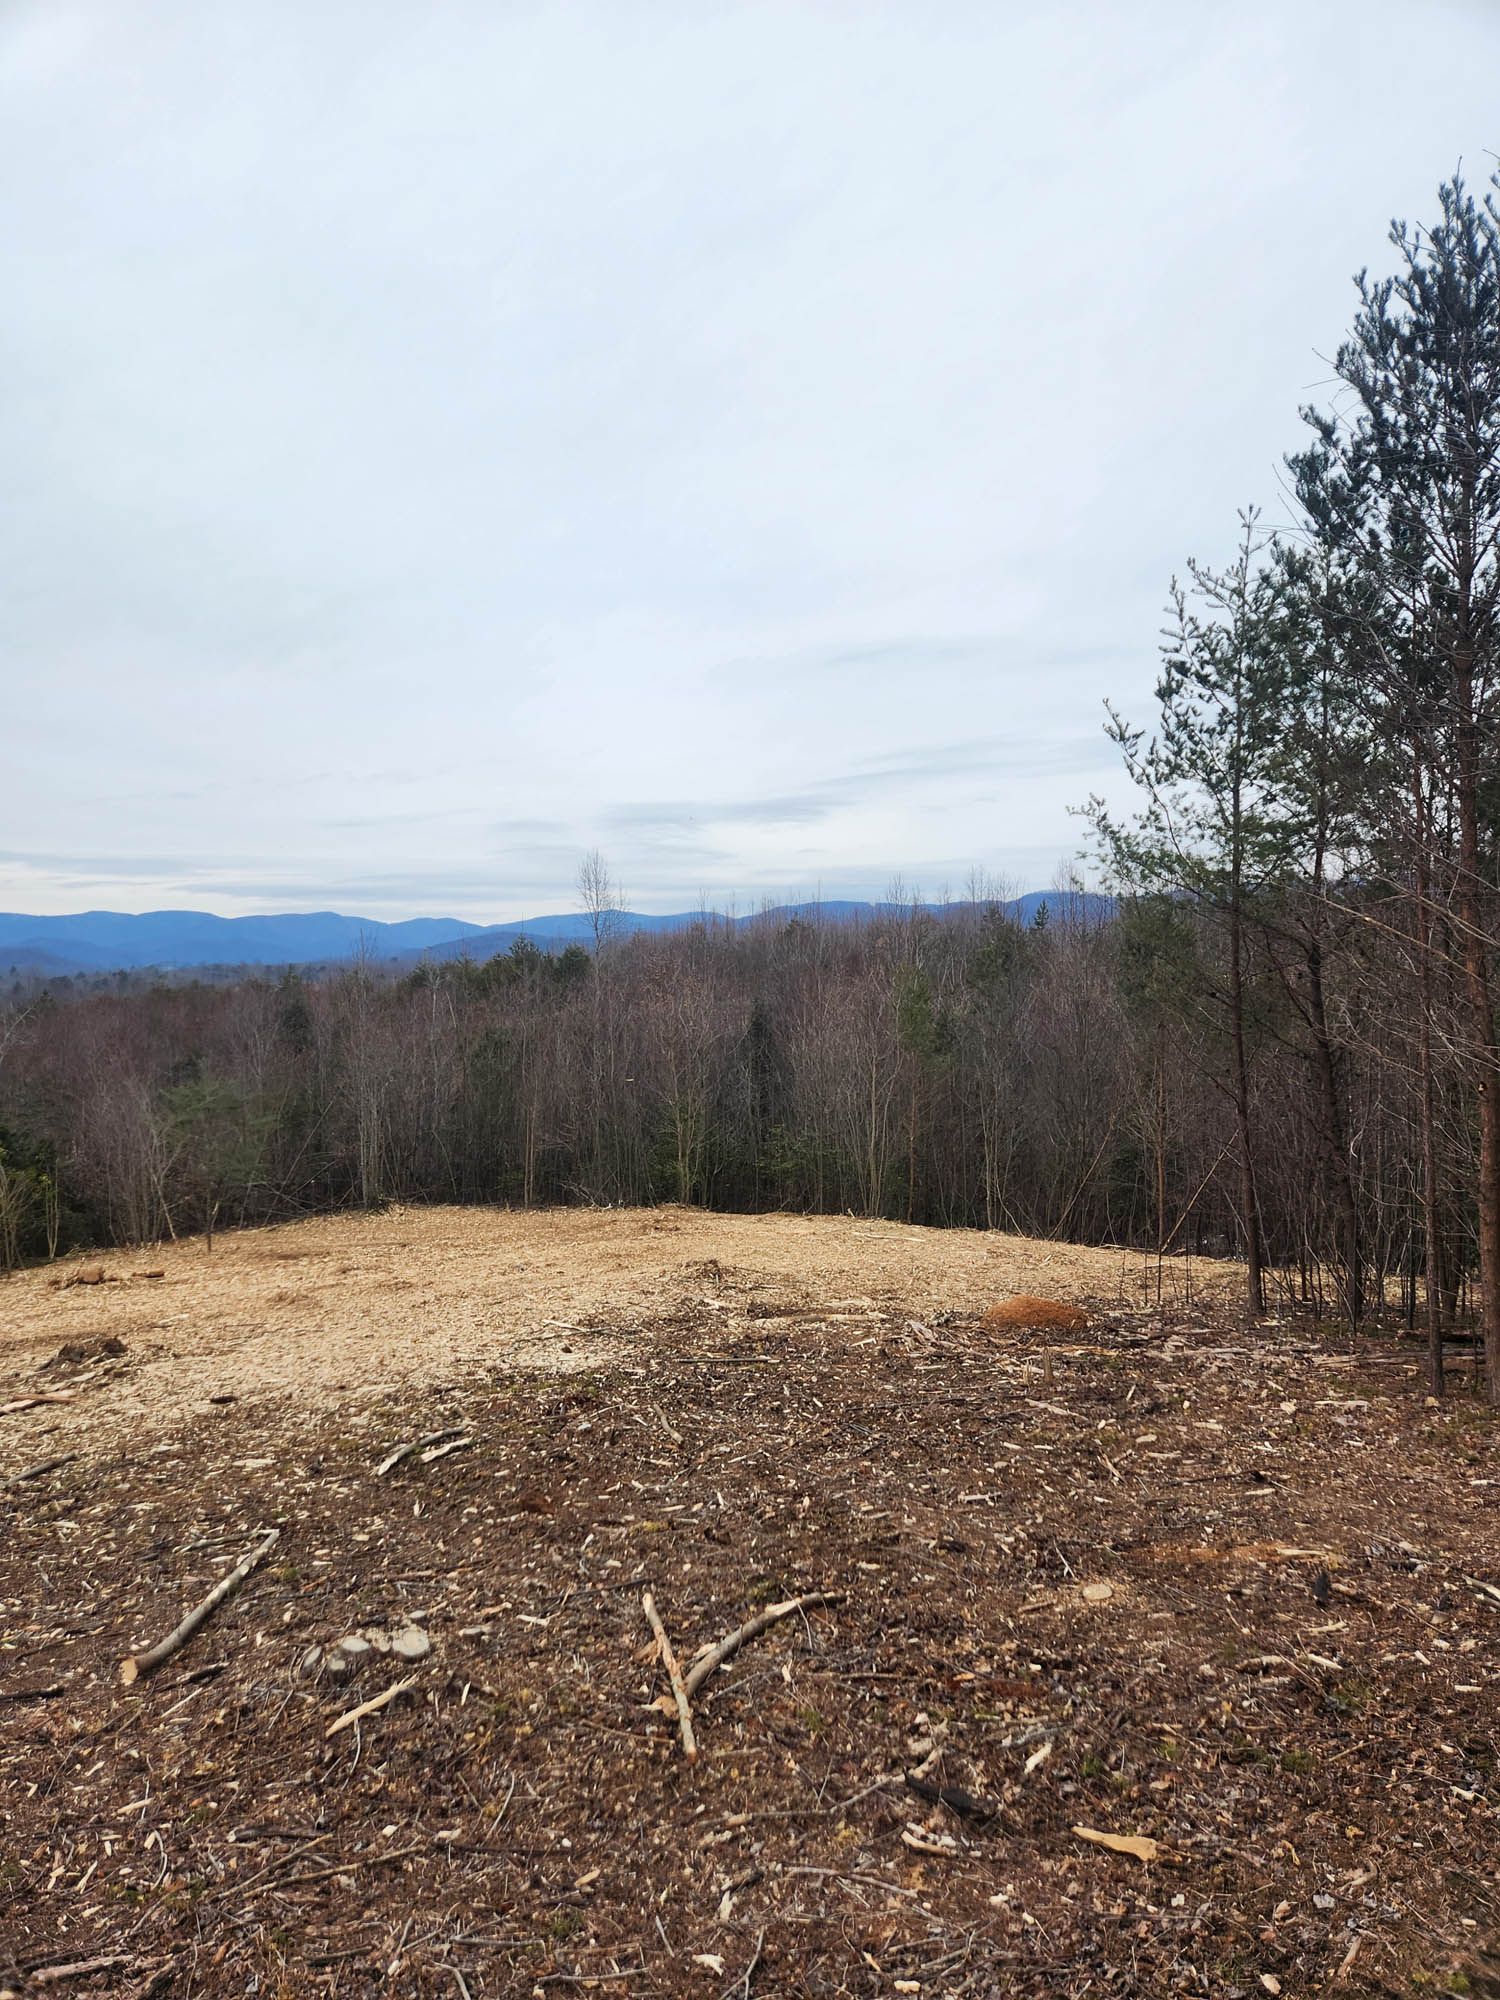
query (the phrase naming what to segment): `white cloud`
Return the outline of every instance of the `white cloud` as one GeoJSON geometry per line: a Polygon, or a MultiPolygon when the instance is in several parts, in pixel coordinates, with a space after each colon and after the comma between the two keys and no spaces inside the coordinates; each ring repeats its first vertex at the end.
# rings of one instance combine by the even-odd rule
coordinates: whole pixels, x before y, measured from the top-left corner
{"type": "Polygon", "coordinates": [[[86,899],[507,917],[569,902],[576,852],[598,841],[646,908],[834,884],[878,894],[893,871],[932,886],[976,863],[1039,886],[1078,841],[1066,809],[1101,783],[1100,702],[1145,710],[1166,579],[1188,553],[1219,554],[1245,501],[1277,502],[1277,464],[1351,309],[1350,271],[1381,262],[1386,215],[1422,212],[1461,151],[1484,172],[1500,53],[1494,7],[1270,0],[1251,15],[1188,3],[1103,6],[524,5],[15,0],[0,16],[0,363],[0,641],[6,661],[8,846],[0,902],[62,910],[86,899]]]}

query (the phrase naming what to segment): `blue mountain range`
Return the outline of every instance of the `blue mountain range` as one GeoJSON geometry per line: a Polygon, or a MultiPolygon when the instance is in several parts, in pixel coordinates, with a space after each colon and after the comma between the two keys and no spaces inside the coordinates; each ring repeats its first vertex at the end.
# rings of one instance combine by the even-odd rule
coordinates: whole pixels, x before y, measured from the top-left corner
{"type": "MultiPolygon", "coordinates": [[[[134,914],[99,910],[52,917],[0,912],[0,974],[50,977],[127,970],[180,970],[198,967],[322,965],[345,963],[362,953],[381,963],[396,965],[469,956],[484,959],[509,950],[521,936],[548,953],[593,941],[591,921],[580,913],[555,914],[489,926],[452,918],[418,918],[389,922],[325,912],[227,918],[204,912],[164,910],[134,914]]],[[[735,918],[709,918],[739,928],[769,922],[855,923],[890,913],[891,905],[850,900],[791,904],[735,918]]],[[[1031,892],[1000,906],[1011,919],[1029,924],[1042,904],[1061,920],[1097,922],[1111,914],[1114,900],[1091,892],[1031,892]]],[[[614,935],[681,930],[706,920],[699,910],[662,915],[619,911],[612,920],[614,935]]]]}

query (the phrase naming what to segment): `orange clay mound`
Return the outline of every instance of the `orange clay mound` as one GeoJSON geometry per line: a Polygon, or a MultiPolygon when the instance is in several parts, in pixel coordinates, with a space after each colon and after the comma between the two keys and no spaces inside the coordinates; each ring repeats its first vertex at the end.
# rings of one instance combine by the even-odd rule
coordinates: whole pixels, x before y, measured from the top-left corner
{"type": "Polygon", "coordinates": [[[1007,1329],[1048,1330],[1084,1332],[1088,1325],[1088,1314],[1077,1307],[1033,1296],[1021,1295],[1000,1302],[989,1308],[983,1316],[983,1326],[994,1330],[1007,1329]]]}

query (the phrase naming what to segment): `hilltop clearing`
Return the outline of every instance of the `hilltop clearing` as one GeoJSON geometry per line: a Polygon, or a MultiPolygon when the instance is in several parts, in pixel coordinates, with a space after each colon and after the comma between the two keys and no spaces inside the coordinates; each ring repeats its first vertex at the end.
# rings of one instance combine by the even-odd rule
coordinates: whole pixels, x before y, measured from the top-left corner
{"type": "Polygon", "coordinates": [[[440,1210],[320,1222],[104,1261],[107,1282],[55,1288],[37,1271],[6,1286],[0,1511],[0,1811],[6,1815],[0,1990],[104,1994],[703,1995],[1259,1994],[1404,1989],[1490,1930],[1499,1618],[1494,1419],[1467,1395],[1429,1409],[1404,1357],[1329,1351],[1303,1326],[1244,1327],[1232,1268],[1175,1266],[1177,1297],[1148,1304],[1138,1257],[844,1220],[593,1211],[531,1216],[440,1210]],[[642,1606],[649,1590],[682,1664],[771,1606],[825,1594],[752,1636],[691,1695],[695,1765],[642,1606]],[[165,1634],[275,1528],[261,1565],[159,1668],[126,1685],[120,1662],[165,1634]],[[1084,1331],[985,1330],[982,1310],[1012,1290],[1090,1306],[1084,1331]]]}
{"type": "MultiPolygon", "coordinates": [[[[651,1350],[662,1329],[693,1321],[731,1336],[747,1322],[878,1324],[892,1314],[977,1313],[1006,1293],[1028,1289],[1140,1311],[1156,1266],[1139,1255],[974,1231],[941,1231],[849,1218],[724,1215],[692,1209],[511,1211],[442,1207],[353,1214],[216,1237],[210,1253],[199,1239],[26,1270],[0,1293],[0,1378],[23,1392],[28,1372],[70,1343],[95,1356],[106,1339],[124,1340],[127,1357],[100,1356],[110,1379],[81,1393],[75,1421],[90,1435],[155,1428],[209,1410],[216,1394],[289,1406],[360,1406],[400,1388],[429,1388],[504,1367],[566,1371],[651,1350]],[[72,1284],[70,1278],[103,1270],[104,1284],[72,1284]]],[[[1239,1294],[1243,1274],[1222,1262],[1169,1260],[1164,1276],[1169,1297],[1223,1299],[1239,1294]]],[[[70,1431],[74,1418],[59,1411],[53,1422],[70,1431]]]]}

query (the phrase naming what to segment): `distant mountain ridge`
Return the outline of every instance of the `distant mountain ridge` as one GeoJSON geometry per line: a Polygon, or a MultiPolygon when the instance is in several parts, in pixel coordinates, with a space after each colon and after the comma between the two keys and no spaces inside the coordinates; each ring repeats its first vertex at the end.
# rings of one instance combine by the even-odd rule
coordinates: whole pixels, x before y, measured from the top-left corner
{"type": "MultiPolygon", "coordinates": [[[[200,967],[322,965],[348,962],[363,952],[382,964],[412,964],[424,959],[487,958],[508,950],[521,936],[549,953],[593,940],[591,920],[575,911],[487,926],[456,918],[416,918],[392,922],[321,912],[228,918],[191,910],[162,910],[135,914],[98,910],[55,917],[0,912],[0,974],[51,977],[129,970],[182,970],[200,967]]],[[[757,923],[790,921],[857,922],[892,913],[893,905],[845,900],[791,904],[732,918],[701,910],[660,915],[622,911],[613,920],[616,934],[672,932],[708,920],[743,928],[757,923]]],[[[1034,892],[998,905],[1014,920],[1029,924],[1042,904],[1062,920],[1101,921],[1113,912],[1114,899],[1089,892],[1034,892]]],[[[948,913],[969,906],[947,905],[948,913]]]]}

